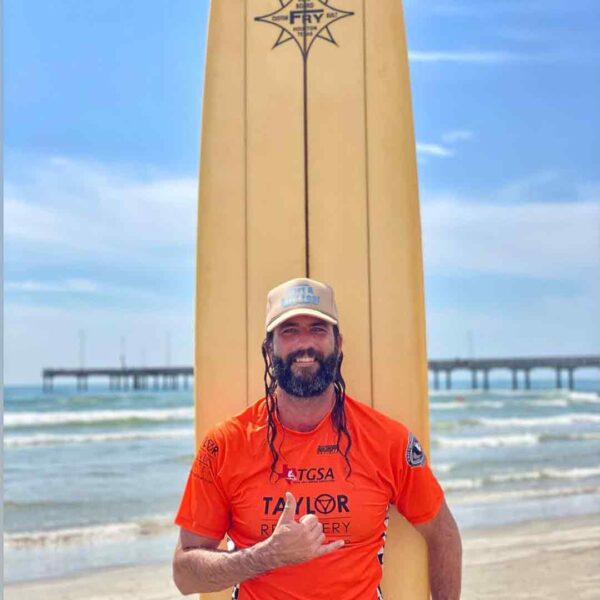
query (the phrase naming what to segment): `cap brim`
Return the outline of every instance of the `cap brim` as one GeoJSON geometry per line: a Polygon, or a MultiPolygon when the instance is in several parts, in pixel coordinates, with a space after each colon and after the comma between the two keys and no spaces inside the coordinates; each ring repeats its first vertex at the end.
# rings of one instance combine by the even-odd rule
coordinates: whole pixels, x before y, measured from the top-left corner
{"type": "Polygon", "coordinates": [[[324,313],[314,309],[306,308],[298,308],[287,311],[280,315],[270,323],[267,325],[266,330],[269,334],[276,327],[285,321],[295,316],[306,315],[316,317],[334,325],[338,325],[338,321],[332,317],[324,313]]]}

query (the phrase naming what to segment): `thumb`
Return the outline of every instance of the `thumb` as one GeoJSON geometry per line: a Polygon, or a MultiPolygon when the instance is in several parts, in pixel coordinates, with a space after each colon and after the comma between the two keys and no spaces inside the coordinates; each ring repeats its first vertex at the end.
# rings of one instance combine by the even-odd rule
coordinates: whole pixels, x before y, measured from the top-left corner
{"type": "Polygon", "coordinates": [[[291,492],[286,492],[286,503],[283,511],[279,519],[279,523],[284,523],[293,522],[295,517],[296,509],[296,500],[294,496],[291,492]]]}

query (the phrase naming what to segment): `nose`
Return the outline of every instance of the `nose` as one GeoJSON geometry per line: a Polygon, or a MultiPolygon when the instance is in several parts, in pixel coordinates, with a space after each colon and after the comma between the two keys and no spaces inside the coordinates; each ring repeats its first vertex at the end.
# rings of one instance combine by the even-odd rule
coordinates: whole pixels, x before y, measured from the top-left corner
{"type": "Polygon", "coordinates": [[[316,346],[313,334],[309,330],[299,331],[296,341],[296,350],[313,350],[314,352],[316,346]]]}

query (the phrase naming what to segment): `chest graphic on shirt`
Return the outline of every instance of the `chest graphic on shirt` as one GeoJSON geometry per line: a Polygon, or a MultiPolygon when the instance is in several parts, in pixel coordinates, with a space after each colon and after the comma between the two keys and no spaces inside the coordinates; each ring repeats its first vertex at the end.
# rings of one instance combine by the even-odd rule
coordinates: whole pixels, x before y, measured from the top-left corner
{"type": "Polygon", "coordinates": [[[340,454],[318,455],[313,448],[311,456],[298,456],[298,461],[288,455],[287,460],[280,460],[273,473],[269,459],[256,466],[237,487],[238,493],[232,502],[232,529],[230,533],[233,537],[244,538],[244,545],[258,542],[272,535],[284,509],[286,491],[290,491],[296,499],[296,518],[313,513],[319,520],[328,541],[343,539],[347,544],[360,543],[379,538],[385,526],[384,521],[390,498],[377,482],[361,468],[357,460],[353,465],[352,474],[348,477],[347,465],[340,454]]]}
{"type": "Polygon", "coordinates": [[[289,482],[313,482],[334,481],[335,477],[332,467],[318,467],[304,468],[290,467],[286,464],[283,464],[281,472],[277,473],[277,482],[283,479],[289,482]]]}
{"type": "MultiPolygon", "coordinates": [[[[328,493],[321,493],[317,495],[296,496],[297,507],[296,512],[298,516],[306,514],[316,514],[322,524],[325,535],[334,537],[350,534],[351,512],[348,495],[342,494],[333,495],[328,493]]],[[[285,507],[285,498],[281,496],[263,496],[263,516],[265,520],[261,524],[260,535],[266,537],[272,534],[279,518],[285,507]]]]}

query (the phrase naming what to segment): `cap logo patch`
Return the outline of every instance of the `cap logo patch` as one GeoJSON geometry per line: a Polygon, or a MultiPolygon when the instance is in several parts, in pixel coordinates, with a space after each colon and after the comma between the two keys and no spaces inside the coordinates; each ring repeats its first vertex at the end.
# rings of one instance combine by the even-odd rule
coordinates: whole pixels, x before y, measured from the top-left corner
{"type": "Polygon", "coordinates": [[[414,467],[418,467],[424,465],[426,461],[426,457],[424,452],[418,440],[414,435],[415,434],[410,433],[407,447],[406,456],[406,460],[409,466],[414,467]]]}
{"type": "Polygon", "coordinates": [[[302,305],[309,304],[318,305],[320,301],[320,297],[314,293],[314,289],[310,286],[306,285],[299,285],[301,286],[296,286],[290,289],[286,295],[281,299],[281,306],[287,308],[298,305],[302,305]]]}

